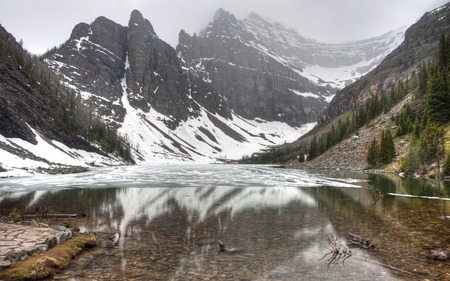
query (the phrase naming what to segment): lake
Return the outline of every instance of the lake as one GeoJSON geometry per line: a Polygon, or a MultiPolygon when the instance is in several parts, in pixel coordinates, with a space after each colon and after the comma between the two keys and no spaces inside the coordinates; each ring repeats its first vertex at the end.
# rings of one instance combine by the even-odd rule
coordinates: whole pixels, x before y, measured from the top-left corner
{"type": "Polygon", "coordinates": [[[80,256],[63,274],[72,274],[74,270],[82,268],[86,279],[131,280],[380,280],[428,279],[433,280],[450,279],[450,263],[430,259],[425,256],[431,250],[450,246],[450,183],[340,171],[306,171],[269,166],[245,165],[210,165],[180,164],[96,168],[86,173],[79,174],[0,179],[0,214],[6,216],[15,206],[19,211],[42,210],[52,213],[78,213],[77,219],[61,220],[73,227],[105,236],[120,233],[119,247],[115,249],[99,247],[80,256]],[[350,232],[370,241],[376,246],[377,251],[351,247],[351,255],[334,256],[328,252],[328,237],[335,237],[340,244],[348,243],[347,237],[350,232]],[[219,252],[218,239],[230,247],[243,250],[233,254],[219,252]]]}

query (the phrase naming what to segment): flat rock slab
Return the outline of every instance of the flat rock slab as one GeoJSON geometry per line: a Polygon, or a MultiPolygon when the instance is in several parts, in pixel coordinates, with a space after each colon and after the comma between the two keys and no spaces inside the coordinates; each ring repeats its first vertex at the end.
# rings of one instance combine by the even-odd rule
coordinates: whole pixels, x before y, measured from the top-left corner
{"type": "Polygon", "coordinates": [[[63,231],[51,228],[40,227],[36,227],[29,225],[21,225],[5,223],[0,223],[0,262],[9,260],[13,262],[24,258],[32,253],[40,251],[45,251],[54,246],[65,241],[72,236],[72,232],[67,229],[63,231]]]}

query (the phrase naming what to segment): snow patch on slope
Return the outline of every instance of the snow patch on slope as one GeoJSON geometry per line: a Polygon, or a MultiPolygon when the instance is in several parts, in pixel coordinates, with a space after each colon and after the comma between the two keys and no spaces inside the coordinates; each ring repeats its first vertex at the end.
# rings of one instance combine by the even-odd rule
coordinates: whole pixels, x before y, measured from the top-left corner
{"type": "Polygon", "coordinates": [[[306,124],[299,128],[293,127],[281,122],[269,122],[262,120],[247,120],[233,114],[233,120],[226,119],[217,114],[213,114],[202,108],[198,117],[192,117],[182,123],[174,130],[169,129],[163,122],[171,118],[157,112],[152,107],[148,113],[130,106],[126,91],[122,99],[123,105],[127,112],[125,119],[119,132],[129,139],[135,152],[135,161],[142,163],[176,163],[183,162],[214,163],[218,161],[238,159],[271,146],[294,141],[314,127],[315,123],[306,124]]]}
{"type": "Polygon", "coordinates": [[[0,177],[21,176],[34,174],[34,171],[38,168],[54,168],[62,166],[80,166],[87,167],[91,165],[101,166],[110,165],[118,165],[122,163],[121,161],[112,155],[108,157],[95,153],[68,147],[60,142],[53,140],[46,140],[35,130],[30,127],[34,134],[37,141],[36,145],[28,142],[19,138],[6,138],[0,134],[0,142],[4,145],[9,146],[22,151],[29,155],[31,152],[32,157],[19,156],[7,150],[0,149],[0,166],[7,170],[7,172],[0,172],[0,177]]]}
{"type": "MultiPolygon", "coordinates": [[[[294,141],[313,128],[315,123],[306,124],[299,128],[290,126],[281,122],[268,122],[264,120],[247,120],[233,113],[232,120],[224,118],[217,114],[213,114],[199,105],[200,109],[197,116],[189,118],[174,130],[172,130],[166,126],[166,121],[170,121],[173,117],[164,115],[149,106],[149,112],[145,112],[130,105],[128,97],[130,90],[127,86],[126,75],[121,82],[123,93],[121,101],[126,113],[125,117],[119,132],[130,141],[134,152],[134,159],[139,163],[178,163],[183,162],[214,163],[229,160],[236,160],[271,146],[294,141]]],[[[129,66],[127,58],[125,66],[129,66]]]]}

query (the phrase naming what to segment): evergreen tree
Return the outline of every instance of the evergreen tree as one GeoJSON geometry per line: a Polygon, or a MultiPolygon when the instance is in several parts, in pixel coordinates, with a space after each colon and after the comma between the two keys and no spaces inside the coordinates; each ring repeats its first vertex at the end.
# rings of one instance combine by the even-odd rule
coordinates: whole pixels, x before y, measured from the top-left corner
{"type": "Polygon", "coordinates": [[[309,154],[309,160],[311,160],[317,157],[318,148],[317,147],[317,142],[316,135],[314,135],[314,136],[310,143],[309,154]]]}
{"type": "Polygon", "coordinates": [[[387,163],[388,161],[387,151],[386,142],[385,133],[384,129],[381,133],[380,143],[379,146],[379,151],[378,149],[379,155],[379,162],[383,163],[387,163]]]}
{"type": "Polygon", "coordinates": [[[368,164],[373,166],[374,165],[377,163],[377,146],[376,139],[374,138],[369,147],[367,156],[367,160],[368,164]]]}
{"type": "Polygon", "coordinates": [[[393,159],[394,159],[396,155],[395,146],[392,136],[391,132],[388,128],[385,134],[385,139],[386,145],[385,143],[386,150],[386,154],[387,154],[386,158],[387,158],[385,163],[391,163],[393,159]]]}
{"type": "Polygon", "coordinates": [[[383,164],[388,164],[392,162],[392,161],[395,157],[396,152],[395,151],[395,146],[393,140],[392,135],[389,129],[388,128],[385,132],[384,129],[382,132],[379,149],[378,153],[379,157],[379,162],[383,164]]]}
{"type": "Polygon", "coordinates": [[[440,68],[444,68],[447,66],[448,60],[448,55],[446,45],[447,47],[445,35],[442,33],[440,38],[439,45],[438,61],[440,68]]]}
{"type": "Polygon", "coordinates": [[[450,119],[450,109],[449,111],[450,103],[450,98],[449,89],[445,78],[442,74],[432,75],[429,80],[429,84],[427,89],[426,108],[426,112],[428,119],[432,122],[436,122],[442,124],[448,122],[450,119]]]}
{"type": "Polygon", "coordinates": [[[446,157],[443,167],[443,171],[444,175],[450,175],[450,154],[446,157]]]}

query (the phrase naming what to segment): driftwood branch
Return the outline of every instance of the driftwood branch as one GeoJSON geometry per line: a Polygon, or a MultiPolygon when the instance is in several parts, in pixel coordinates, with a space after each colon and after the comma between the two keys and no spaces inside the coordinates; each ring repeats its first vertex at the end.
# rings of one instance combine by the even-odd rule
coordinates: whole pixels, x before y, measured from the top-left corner
{"type": "Polygon", "coordinates": [[[340,261],[342,260],[342,264],[344,263],[346,259],[352,256],[351,250],[350,250],[342,239],[338,239],[336,235],[334,233],[334,235],[330,237],[329,235],[327,238],[327,245],[318,240],[318,242],[322,244],[326,249],[330,251],[330,252],[325,255],[320,259],[319,260],[319,261],[323,259],[327,256],[331,254],[333,255],[328,259],[327,271],[328,270],[330,265],[332,264],[336,264],[340,261]]]}
{"type": "Polygon", "coordinates": [[[378,200],[377,201],[381,198],[382,198],[385,196],[379,192],[378,189],[377,189],[373,186],[369,184],[369,186],[368,184],[370,190],[374,191],[378,196],[378,200]]]}
{"type": "Polygon", "coordinates": [[[404,273],[408,275],[417,275],[417,274],[406,271],[396,267],[381,263],[373,260],[357,257],[356,256],[354,257],[360,260],[372,263],[388,268],[404,273]]]}
{"type": "Polygon", "coordinates": [[[330,252],[341,254],[351,255],[351,251],[347,246],[343,240],[339,240],[337,236],[335,234],[332,236],[328,236],[327,239],[328,246],[318,240],[321,244],[325,246],[330,252]]]}
{"type": "MultiPolygon", "coordinates": [[[[83,271],[94,259],[99,258],[100,261],[100,258],[104,255],[106,254],[103,252],[100,253],[95,255],[88,261],[82,266],[81,270],[83,271]]],[[[98,261],[97,262],[98,264],[98,261]]]]}
{"type": "Polygon", "coordinates": [[[33,214],[30,213],[22,215],[23,218],[76,218],[77,216],[77,214],[59,214],[45,213],[33,214]]]}
{"type": "MultiPolygon", "coordinates": [[[[358,257],[352,255],[351,251],[343,241],[338,239],[336,235],[327,237],[327,244],[323,243],[319,240],[317,241],[320,243],[327,249],[330,251],[330,252],[323,256],[319,261],[331,254],[333,255],[328,259],[327,271],[331,264],[336,264],[342,260],[342,264],[348,258],[352,256],[353,257],[360,260],[372,263],[404,273],[405,274],[415,276],[419,274],[409,272],[393,266],[381,263],[376,261],[358,257]]],[[[360,245],[361,243],[365,245],[368,244],[368,249],[375,249],[374,245],[368,240],[363,239],[356,235],[349,232],[349,238],[351,243],[360,245]],[[373,245],[373,247],[369,246],[373,245]]]]}

